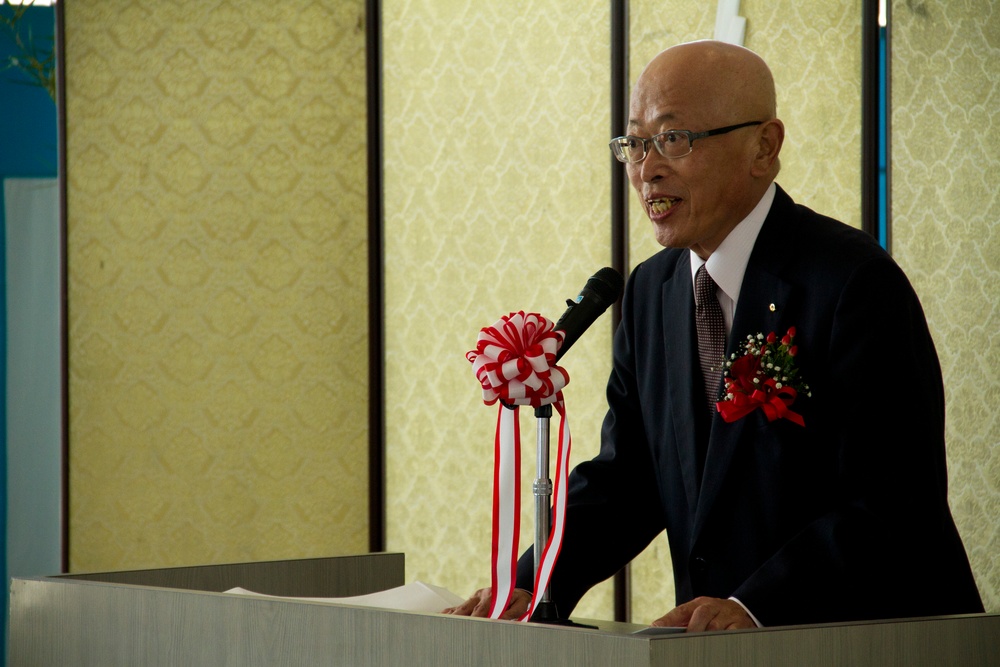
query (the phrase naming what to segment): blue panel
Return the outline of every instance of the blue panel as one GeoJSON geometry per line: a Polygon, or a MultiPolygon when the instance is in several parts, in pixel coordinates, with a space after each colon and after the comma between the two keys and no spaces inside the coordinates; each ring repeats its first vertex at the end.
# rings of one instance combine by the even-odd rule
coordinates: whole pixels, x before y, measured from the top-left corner
{"type": "Polygon", "coordinates": [[[887,56],[887,31],[885,27],[881,27],[879,31],[879,99],[878,103],[879,129],[878,149],[879,171],[878,194],[878,218],[879,222],[878,235],[880,244],[886,249],[888,242],[888,150],[888,114],[889,114],[887,93],[888,83],[887,56]]]}
{"type": "MultiPolygon", "coordinates": [[[[7,69],[0,73],[0,172],[0,176],[41,177],[55,177],[58,169],[57,124],[56,106],[45,89],[31,83],[29,78],[18,69],[7,69]]],[[[29,34],[37,49],[52,51],[55,17],[53,8],[49,7],[28,8],[19,28],[24,42],[29,34]]],[[[0,28],[0,63],[7,64],[9,56],[20,54],[6,28],[0,28]]],[[[12,9],[8,6],[0,9],[6,16],[12,9]]]]}

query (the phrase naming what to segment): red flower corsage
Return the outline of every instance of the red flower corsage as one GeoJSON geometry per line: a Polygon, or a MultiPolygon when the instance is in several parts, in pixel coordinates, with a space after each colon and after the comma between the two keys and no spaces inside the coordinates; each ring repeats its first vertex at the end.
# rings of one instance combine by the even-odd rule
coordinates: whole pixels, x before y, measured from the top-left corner
{"type": "Polygon", "coordinates": [[[799,379],[795,361],[798,349],[794,343],[795,327],[791,327],[779,341],[774,331],[768,334],[749,335],[740,355],[734,353],[730,359],[724,362],[724,396],[715,405],[725,422],[733,422],[760,408],[771,422],[784,417],[801,427],[805,425],[801,415],[789,409],[800,393],[811,397],[810,387],[799,379]]]}

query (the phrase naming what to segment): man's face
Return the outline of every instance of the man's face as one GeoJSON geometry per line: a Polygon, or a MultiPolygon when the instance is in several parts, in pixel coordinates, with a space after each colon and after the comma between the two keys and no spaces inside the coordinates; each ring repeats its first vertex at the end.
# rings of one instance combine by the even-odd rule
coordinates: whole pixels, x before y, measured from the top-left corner
{"type": "MultiPolygon", "coordinates": [[[[750,169],[755,125],[728,133],[695,140],[691,154],[678,158],[664,158],[650,142],[643,162],[627,164],[628,177],[653,225],[657,240],[664,247],[690,248],[706,259],[729,233],[749,213],[756,201],[747,200],[751,186],[750,169]]],[[[705,86],[691,85],[685,77],[674,77],[668,67],[645,72],[638,82],[631,100],[628,134],[644,138],[672,129],[698,132],[759,119],[736,117],[737,112],[712,101],[724,98],[708,91],[705,86]]]]}

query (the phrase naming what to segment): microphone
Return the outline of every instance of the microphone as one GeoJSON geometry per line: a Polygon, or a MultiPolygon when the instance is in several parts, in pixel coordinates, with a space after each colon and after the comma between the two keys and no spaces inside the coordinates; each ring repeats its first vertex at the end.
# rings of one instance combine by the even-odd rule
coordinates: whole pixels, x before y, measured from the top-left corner
{"type": "Polygon", "coordinates": [[[568,308],[556,323],[554,329],[565,332],[565,338],[555,358],[557,362],[600,315],[621,296],[624,286],[624,280],[621,274],[613,268],[604,267],[592,276],[575,299],[567,301],[568,308]]]}

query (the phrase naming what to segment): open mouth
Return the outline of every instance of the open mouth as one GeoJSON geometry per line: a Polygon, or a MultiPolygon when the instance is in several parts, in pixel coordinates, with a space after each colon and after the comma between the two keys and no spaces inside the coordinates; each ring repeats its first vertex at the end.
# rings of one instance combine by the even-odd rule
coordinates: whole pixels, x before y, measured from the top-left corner
{"type": "Polygon", "coordinates": [[[655,214],[662,214],[668,211],[681,200],[678,199],[668,198],[660,198],[656,199],[651,199],[647,201],[651,212],[655,214]]]}

